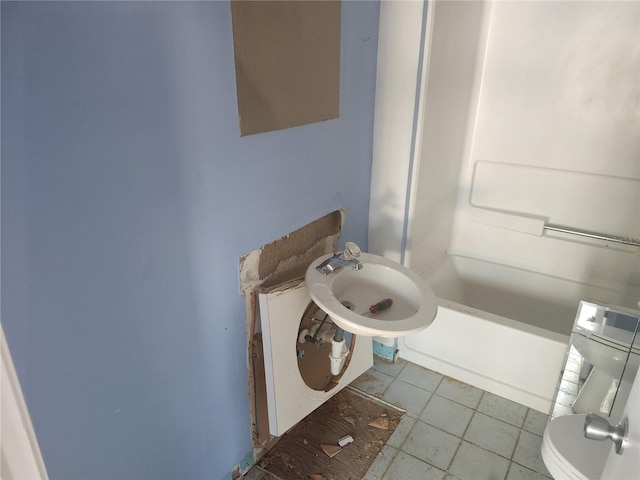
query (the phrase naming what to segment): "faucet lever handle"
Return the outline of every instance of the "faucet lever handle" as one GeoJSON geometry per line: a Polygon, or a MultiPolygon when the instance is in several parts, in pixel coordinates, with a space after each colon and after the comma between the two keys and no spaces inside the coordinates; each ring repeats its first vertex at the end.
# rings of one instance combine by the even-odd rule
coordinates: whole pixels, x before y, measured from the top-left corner
{"type": "Polygon", "coordinates": [[[352,260],[359,257],[361,253],[361,249],[360,248],[356,243],[352,242],[346,242],[345,247],[343,254],[345,260],[352,260]]]}

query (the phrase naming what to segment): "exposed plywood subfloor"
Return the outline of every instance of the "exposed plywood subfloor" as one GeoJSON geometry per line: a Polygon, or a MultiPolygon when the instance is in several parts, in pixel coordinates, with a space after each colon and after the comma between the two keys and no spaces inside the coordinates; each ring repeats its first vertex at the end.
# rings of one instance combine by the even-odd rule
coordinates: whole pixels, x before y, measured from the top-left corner
{"type": "Polygon", "coordinates": [[[401,411],[377,401],[368,398],[349,389],[344,389],[303,420],[280,439],[276,445],[260,462],[261,467],[281,479],[288,480],[310,478],[315,475],[328,480],[361,479],[397,426],[403,414],[401,411]],[[347,435],[353,437],[354,441],[343,447],[338,454],[330,458],[322,449],[321,445],[337,445],[339,439],[347,435]],[[389,422],[388,430],[376,428],[368,424],[386,418],[389,422]]]}

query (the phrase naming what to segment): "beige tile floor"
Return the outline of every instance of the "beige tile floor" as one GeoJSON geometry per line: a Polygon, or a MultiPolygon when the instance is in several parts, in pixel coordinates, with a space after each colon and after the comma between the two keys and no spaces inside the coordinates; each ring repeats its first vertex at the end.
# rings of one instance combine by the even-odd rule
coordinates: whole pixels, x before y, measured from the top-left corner
{"type": "MultiPolygon", "coordinates": [[[[550,476],[540,456],[542,436],[548,417],[540,412],[402,360],[396,363],[389,363],[376,357],[373,368],[352,383],[353,387],[399,407],[406,411],[399,425],[365,475],[365,480],[423,480],[432,479],[455,480],[548,480],[550,476]]],[[[280,480],[255,466],[244,478],[251,480],[267,479],[280,480]]]]}

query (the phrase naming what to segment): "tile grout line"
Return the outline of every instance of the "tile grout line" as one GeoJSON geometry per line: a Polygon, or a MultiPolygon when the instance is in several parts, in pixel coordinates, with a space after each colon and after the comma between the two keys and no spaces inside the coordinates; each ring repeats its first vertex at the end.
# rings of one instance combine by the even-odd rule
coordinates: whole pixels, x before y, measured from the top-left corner
{"type": "Polygon", "coordinates": [[[386,475],[394,461],[397,458],[398,454],[401,451],[398,449],[394,449],[396,450],[395,454],[388,463],[385,468],[380,477],[380,480],[381,480],[385,479],[386,475]]]}
{"type": "MultiPolygon", "coordinates": [[[[374,364],[374,368],[377,372],[387,375],[393,379],[382,391],[382,397],[386,393],[392,383],[397,379],[402,382],[417,388],[429,394],[426,403],[414,417],[405,413],[414,423],[397,448],[389,445],[395,452],[393,456],[389,461],[380,478],[384,478],[400,452],[441,471],[442,469],[421,458],[417,457],[406,451],[404,449],[416,426],[420,422],[454,437],[458,440],[456,449],[447,467],[444,471],[445,475],[451,475],[450,469],[459,452],[463,442],[467,442],[477,448],[490,454],[496,455],[508,462],[504,478],[507,478],[514,464],[537,474],[545,478],[550,478],[536,469],[521,464],[513,459],[523,432],[539,437],[540,436],[526,428],[526,424],[532,410],[529,406],[517,425],[479,409],[488,392],[478,388],[482,393],[474,408],[457,400],[452,399],[437,392],[446,376],[442,374],[432,391],[399,377],[409,363],[407,361],[394,376],[385,371],[378,370],[374,364]],[[518,434],[511,452],[508,457],[499,454],[464,438],[467,433],[474,418],[478,413],[509,426],[518,429],[518,434]],[[459,435],[455,435],[425,421],[421,417],[435,396],[465,408],[469,408],[473,413],[463,432],[459,435]]],[[[399,408],[392,404],[395,408],[399,408]]]]}
{"type": "MultiPolygon", "coordinates": [[[[460,404],[450,399],[436,394],[436,390],[444,379],[443,375],[435,389],[431,394],[421,413],[415,420],[414,424],[405,437],[398,450],[416,459],[442,471],[447,475],[450,475],[450,469],[459,451],[463,441],[463,437],[469,427],[471,421],[477,410],[466,405],[460,404]],[[423,459],[416,457],[402,448],[405,444],[419,421],[430,427],[452,436],[458,440],[456,448],[447,466],[444,470],[434,465],[423,459]],[[474,413],[470,419],[461,435],[455,435],[440,428],[430,424],[420,418],[426,408],[431,400],[436,395],[440,398],[447,400],[467,408],[470,408],[474,413]]],[[[478,402],[478,406],[486,391],[481,391],[483,392],[478,402]]]]}
{"type": "Polygon", "coordinates": [[[382,398],[376,397],[376,396],[350,385],[345,388],[355,393],[371,400],[382,404],[386,406],[395,410],[403,413],[403,415],[407,414],[406,410],[400,407],[389,402],[382,398]]]}
{"type": "MultiPolygon", "coordinates": [[[[450,475],[449,471],[461,447],[464,440],[464,436],[465,436],[470,426],[473,419],[477,412],[477,409],[482,401],[485,395],[486,391],[483,392],[475,408],[471,408],[473,413],[466,425],[464,430],[461,434],[459,438],[460,440],[457,447],[456,451],[452,457],[446,472],[450,475]]],[[[469,408],[471,407],[466,407],[469,408]]]]}

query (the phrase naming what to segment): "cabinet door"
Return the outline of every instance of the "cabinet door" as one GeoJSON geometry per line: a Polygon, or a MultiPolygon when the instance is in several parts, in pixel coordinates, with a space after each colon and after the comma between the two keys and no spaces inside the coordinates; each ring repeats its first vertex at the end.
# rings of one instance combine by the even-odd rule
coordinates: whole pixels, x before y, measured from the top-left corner
{"type": "MultiPolygon", "coordinates": [[[[270,433],[275,436],[280,436],[302,419],[370,368],[373,364],[372,337],[352,336],[350,353],[347,359],[347,364],[327,389],[316,389],[309,387],[302,377],[298,364],[301,345],[298,340],[301,321],[312,303],[304,281],[300,280],[276,286],[259,292],[259,306],[263,338],[269,424],[270,433]]],[[[317,357],[318,369],[328,369],[330,360],[327,354],[326,358],[317,357]]]]}

